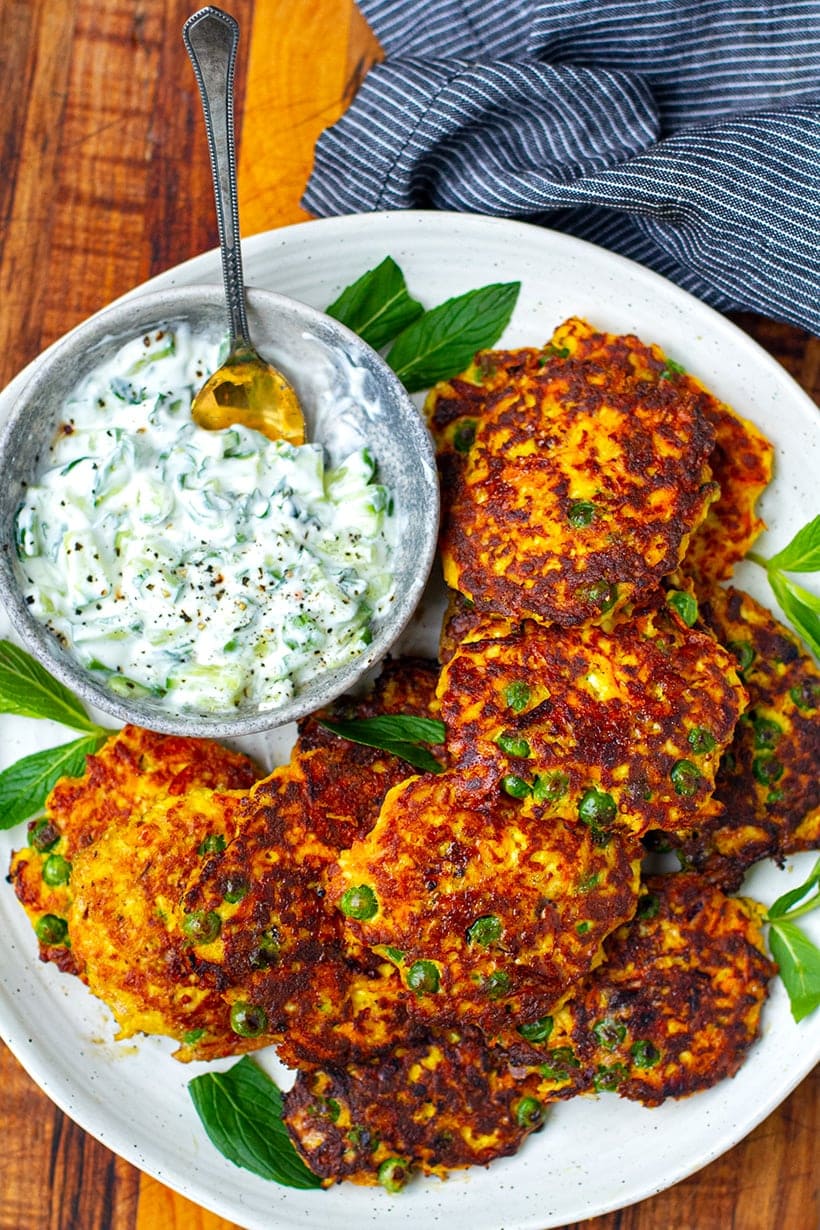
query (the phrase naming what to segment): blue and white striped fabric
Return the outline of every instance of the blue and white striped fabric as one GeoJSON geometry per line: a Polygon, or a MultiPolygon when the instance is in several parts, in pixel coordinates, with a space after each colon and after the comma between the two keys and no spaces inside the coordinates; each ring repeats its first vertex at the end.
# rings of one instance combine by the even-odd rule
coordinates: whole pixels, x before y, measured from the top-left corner
{"type": "Polygon", "coordinates": [[[749,309],[820,332],[820,0],[767,3],[760,0],[358,0],[388,56],[371,70],[347,114],[320,138],[304,204],[317,215],[404,208],[452,209],[523,218],[589,239],[648,265],[722,310],[749,309]]]}

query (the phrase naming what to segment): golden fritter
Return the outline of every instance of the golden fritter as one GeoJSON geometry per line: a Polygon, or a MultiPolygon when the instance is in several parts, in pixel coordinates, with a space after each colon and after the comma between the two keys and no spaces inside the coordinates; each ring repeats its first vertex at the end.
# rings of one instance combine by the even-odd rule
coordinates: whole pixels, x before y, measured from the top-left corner
{"type": "Polygon", "coordinates": [[[653,877],[646,881],[636,916],[605,942],[605,962],[590,975],[557,1016],[552,1031],[542,1022],[543,1043],[523,1043],[510,1051],[510,1061],[520,1066],[539,1056],[534,1085],[528,1078],[527,1089],[542,1100],[556,1097],[556,1075],[563,1066],[568,1091],[617,1091],[621,1096],[652,1105],[711,1087],[723,1078],[734,1075],[759,1031],[760,1014],[775,967],[765,954],[761,926],[764,908],[749,900],[728,897],[690,873],[653,877]]]}
{"type": "MultiPolygon", "coordinates": [[[[539,368],[528,353],[520,371],[501,390],[493,388],[463,462],[444,469],[445,511],[441,541],[445,580],[481,607],[515,618],[529,617],[571,626],[599,619],[642,597],[681,562],[690,535],[718,494],[706,461],[714,443],[714,430],[698,405],[699,399],[688,387],[638,377],[616,357],[627,341],[602,334],[615,357],[612,363],[545,355],[539,368]]],[[[441,421],[442,411],[433,394],[432,417],[441,421]]]]}
{"type": "MultiPolygon", "coordinates": [[[[268,1041],[275,1041],[284,1059],[291,1063],[345,1062],[362,1054],[377,1053],[408,1033],[402,986],[389,965],[345,941],[340,914],[326,902],[322,873],[337,853],[313,828],[301,760],[276,771],[252,790],[237,833],[224,849],[215,850],[188,884],[181,901],[188,916],[220,918],[218,937],[208,949],[197,949],[199,975],[224,987],[224,1019],[254,1030],[268,1041]]],[[[315,748],[308,756],[322,754],[315,748]]]]}
{"type": "Polygon", "coordinates": [[[295,1085],[285,1096],[285,1124],[309,1167],[329,1183],[346,1179],[368,1185],[381,1181],[394,1188],[402,1185],[412,1171],[445,1176],[449,1170],[487,1162],[516,1152],[527,1135],[541,1126],[544,1114],[520,1093],[520,1083],[510,1071],[503,1052],[489,1049],[478,1031],[468,1029],[436,1036],[418,1044],[397,1047],[390,1057],[341,1070],[333,1069],[298,1075],[295,1085]]]}
{"type": "Polygon", "coordinates": [[[668,358],[658,346],[645,344],[633,335],[617,337],[597,332],[584,321],[573,317],[556,330],[549,344],[551,350],[568,358],[596,363],[610,369],[616,366],[642,380],[655,382],[666,381],[694,396],[700,411],[714,428],[714,445],[708,459],[713,479],[720,487],[720,497],[709,506],[706,518],[693,532],[685,556],[685,568],[706,578],[725,579],[731,575],[734,565],[742,559],[765,525],[755,512],[756,501],[772,478],[773,447],[757,428],[711,394],[702,383],[668,358]]]}
{"type": "Polygon", "coordinates": [[[685,862],[730,892],[738,887],[748,867],[763,858],[772,857],[782,862],[785,855],[820,847],[820,670],[795,636],[743,590],[713,586],[700,588],[700,614],[719,640],[736,655],[749,698],[749,708],[740,721],[733,742],[721,761],[716,782],[716,797],[725,808],[725,817],[684,841],[680,850],[685,862]]]}
{"type": "Polygon", "coordinates": [[[389,792],[372,833],[339,856],[337,867],[328,872],[329,894],[357,939],[396,964],[407,990],[410,1014],[434,1024],[477,1024],[490,1035],[513,1022],[537,1017],[550,1010],[600,958],[602,940],[634,912],[638,877],[637,843],[615,840],[556,814],[548,804],[525,809],[509,795],[487,792],[471,777],[453,771],[415,778],[389,792]]]}
{"type": "Polygon", "coordinates": [[[261,775],[251,760],[212,741],[157,734],[130,725],[113,735],[97,753],[88,757],[86,772],[81,778],[60,778],[45,803],[45,818],[29,824],[29,845],[13,854],[10,872],[16,893],[38,934],[41,959],[57,963],[65,972],[79,973],[75,954],[63,939],[49,944],[48,935],[57,936],[64,927],[72,895],[71,865],[75,855],[102,835],[113,824],[126,823],[164,797],[183,797],[191,787],[200,786],[225,791],[246,789],[261,775]]]}
{"type": "Polygon", "coordinates": [[[523,807],[549,803],[565,817],[585,822],[593,831],[645,833],[649,828],[680,831],[716,812],[711,799],[720,753],[729,743],[746,699],[734,656],[709,635],[687,627],[670,608],[660,605],[606,630],[595,625],[572,630],[526,622],[518,627],[487,617],[474,627],[443,669],[438,690],[451,760],[522,801],[523,807]]]}
{"type": "Polygon", "coordinates": [[[68,934],[82,976],[93,992],[109,1006],[119,1025],[118,1038],[127,1038],[138,1032],[168,1035],[184,1043],[180,1057],[211,1058],[260,1044],[254,1040],[240,1038],[230,1028],[218,966],[219,930],[226,913],[235,908],[226,902],[215,915],[185,911],[182,903],[187,884],[201,863],[209,861],[212,848],[229,845],[237,836],[242,821],[243,795],[193,786],[182,796],[165,795],[150,807],[110,826],[92,843],[78,850],[72,863],[68,934]]]}

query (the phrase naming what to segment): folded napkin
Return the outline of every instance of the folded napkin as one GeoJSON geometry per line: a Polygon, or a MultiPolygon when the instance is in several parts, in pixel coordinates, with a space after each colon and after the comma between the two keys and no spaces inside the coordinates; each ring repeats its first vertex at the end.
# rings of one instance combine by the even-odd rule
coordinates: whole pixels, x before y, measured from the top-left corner
{"type": "Polygon", "coordinates": [[[527,219],[591,240],[651,267],[721,310],[749,309],[820,332],[820,0],[767,3],[757,0],[358,0],[387,54],[386,62],[371,69],[348,112],[318,141],[314,171],[304,197],[305,208],[320,215],[407,208],[460,210],[527,219]]]}

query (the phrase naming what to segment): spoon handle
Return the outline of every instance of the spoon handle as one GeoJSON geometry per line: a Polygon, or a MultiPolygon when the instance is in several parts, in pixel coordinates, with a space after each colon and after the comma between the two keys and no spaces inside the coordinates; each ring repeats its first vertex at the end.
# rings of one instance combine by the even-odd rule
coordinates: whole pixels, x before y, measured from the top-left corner
{"type": "Polygon", "coordinates": [[[237,197],[233,83],[236,52],[239,39],[239,25],[232,16],[214,6],[208,6],[193,14],[184,24],[182,34],[185,46],[192,63],[201,99],[209,148],[225,289],[228,308],[232,351],[238,345],[250,346],[244,294],[237,197]]]}

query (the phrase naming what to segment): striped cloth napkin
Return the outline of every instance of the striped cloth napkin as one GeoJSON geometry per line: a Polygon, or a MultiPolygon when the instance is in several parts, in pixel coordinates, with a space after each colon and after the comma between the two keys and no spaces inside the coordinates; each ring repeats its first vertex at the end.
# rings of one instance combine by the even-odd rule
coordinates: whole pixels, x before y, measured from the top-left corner
{"type": "Polygon", "coordinates": [[[304,205],[317,215],[409,208],[458,210],[528,219],[590,240],[651,267],[721,310],[749,309],[820,332],[820,0],[768,3],[758,0],[358,0],[386,52],[386,62],[372,69],[346,115],[320,137],[304,205]]]}

